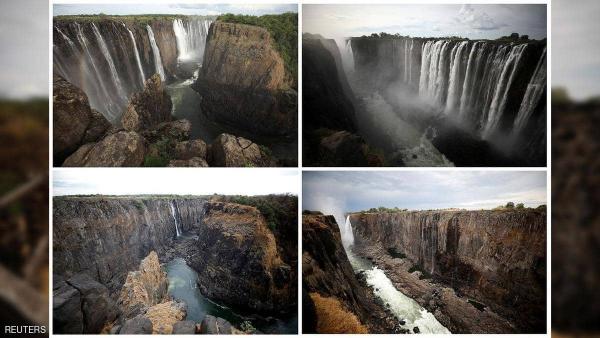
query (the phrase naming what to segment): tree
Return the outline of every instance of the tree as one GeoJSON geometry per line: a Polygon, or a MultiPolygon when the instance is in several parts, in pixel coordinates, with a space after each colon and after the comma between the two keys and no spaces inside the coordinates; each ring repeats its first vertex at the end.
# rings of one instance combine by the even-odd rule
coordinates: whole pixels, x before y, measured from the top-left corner
{"type": "Polygon", "coordinates": [[[519,203],[516,205],[516,209],[524,209],[524,205],[523,203],[519,203]]]}
{"type": "Polygon", "coordinates": [[[505,207],[505,208],[509,209],[513,209],[515,206],[513,202],[508,202],[505,207]]]}

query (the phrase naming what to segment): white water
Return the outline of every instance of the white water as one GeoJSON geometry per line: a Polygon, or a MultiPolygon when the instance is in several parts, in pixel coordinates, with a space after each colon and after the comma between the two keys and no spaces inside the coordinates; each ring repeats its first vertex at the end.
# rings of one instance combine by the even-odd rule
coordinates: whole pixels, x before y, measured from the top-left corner
{"type": "Polygon", "coordinates": [[[181,234],[181,233],[178,219],[176,215],[174,202],[171,202],[170,206],[171,210],[171,213],[175,223],[176,233],[176,234],[178,238],[181,234]]]}
{"type": "Polygon", "coordinates": [[[513,134],[519,134],[526,125],[529,119],[540,99],[546,87],[546,74],[547,70],[546,55],[546,49],[544,49],[542,57],[538,63],[530,81],[515,120],[513,131],[513,134]]]}
{"type": "Polygon", "coordinates": [[[384,304],[389,304],[390,310],[399,321],[404,319],[405,323],[404,328],[409,329],[413,332],[414,327],[418,327],[420,332],[426,334],[450,334],[451,332],[447,329],[435,318],[433,314],[425,309],[412,299],[396,289],[392,282],[386,275],[384,271],[373,265],[369,262],[356,256],[351,249],[354,242],[352,226],[348,215],[341,231],[342,242],[350,262],[355,271],[364,271],[367,283],[371,288],[376,296],[382,300],[384,304]]]}
{"type": "Polygon", "coordinates": [[[123,26],[127,28],[128,31],[133,44],[136,60],[140,74],[141,84],[141,88],[144,88],[144,84],[146,79],[141,62],[141,61],[138,50],[136,41],[133,34],[131,30],[123,24],[123,26]]]}
{"type": "Polygon", "coordinates": [[[341,39],[335,39],[336,43],[341,55],[342,65],[345,72],[347,76],[351,75],[354,71],[354,57],[350,40],[346,38],[341,39]]]}
{"type": "Polygon", "coordinates": [[[179,61],[196,61],[201,63],[203,58],[206,42],[210,25],[213,20],[202,18],[191,18],[188,20],[175,19],[173,22],[173,28],[176,38],[179,61]]]}
{"type": "Polygon", "coordinates": [[[160,51],[156,43],[155,39],[154,34],[151,27],[148,24],[146,27],[150,41],[153,52],[154,60],[156,71],[159,75],[162,81],[166,80],[165,79],[165,74],[161,58],[160,51]]]}
{"type": "Polygon", "coordinates": [[[375,267],[365,271],[366,279],[367,283],[371,286],[376,296],[386,303],[390,305],[391,312],[400,320],[406,320],[405,327],[413,330],[414,327],[418,327],[420,332],[426,334],[450,334],[451,332],[446,328],[435,318],[433,314],[422,307],[415,301],[397,290],[391,281],[380,268],[375,267]]]}
{"type": "Polygon", "coordinates": [[[107,63],[108,63],[111,75],[117,88],[117,93],[123,100],[127,101],[127,96],[124,90],[113,60],[106,43],[100,32],[94,23],[92,23],[92,28],[96,37],[102,53],[104,56],[107,63]]]}

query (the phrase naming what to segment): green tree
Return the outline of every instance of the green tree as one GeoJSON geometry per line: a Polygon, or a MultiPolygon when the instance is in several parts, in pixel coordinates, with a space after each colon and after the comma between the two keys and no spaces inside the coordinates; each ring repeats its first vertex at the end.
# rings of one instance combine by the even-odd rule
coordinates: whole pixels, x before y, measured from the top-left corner
{"type": "Polygon", "coordinates": [[[513,209],[515,206],[513,202],[508,202],[505,206],[505,208],[509,209],[513,209]]]}
{"type": "Polygon", "coordinates": [[[520,203],[516,204],[516,209],[524,209],[524,205],[523,203],[520,203]]]}

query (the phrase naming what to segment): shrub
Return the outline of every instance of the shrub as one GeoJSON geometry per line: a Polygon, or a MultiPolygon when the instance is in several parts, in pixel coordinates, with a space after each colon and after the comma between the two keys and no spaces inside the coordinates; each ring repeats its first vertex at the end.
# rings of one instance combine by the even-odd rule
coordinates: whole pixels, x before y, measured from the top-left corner
{"type": "Polygon", "coordinates": [[[325,334],[344,334],[368,333],[367,328],[363,325],[355,314],[346,309],[342,303],[336,297],[324,297],[317,293],[309,293],[310,296],[314,304],[317,320],[316,328],[318,333],[325,334]]]}
{"type": "Polygon", "coordinates": [[[509,209],[513,209],[515,206],[513,202],[508,202],[505,206],[505,208],[509,209]]]}
{"type": "Polygon", "coordinates": [[[516,204],[516,209],[524,209],[524,205],[523,203],[520,203],[516,204]]]}

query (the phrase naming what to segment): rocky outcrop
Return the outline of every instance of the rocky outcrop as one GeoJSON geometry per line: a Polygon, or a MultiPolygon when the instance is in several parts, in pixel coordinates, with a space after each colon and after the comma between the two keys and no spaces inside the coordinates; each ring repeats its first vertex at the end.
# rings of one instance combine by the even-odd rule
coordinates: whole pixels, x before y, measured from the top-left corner
{"type": "Polygon", "coordinates": [[[140,262],[139,270],[130,272],[123,286],[117,303],[119,306],[123,315],[127,318],[135,317],[136,315],[145,313],[147,309],[161,302],[167,298],[167,288],[168,284],[166,274],[162,269],[157,255],[155,251],[151,251],[149,255],[140,262]]]}
{"type": "Polygon", "coordinates": [[[147,318],[141,315],[139,315],[134,318],[127,320],[120,328],[118,332],[120,334],[153,334],[153,325],[151,321],[147,318]]]}
{"type": "Polygon", "coordinates": [[[289,261],[284,261],[278,251],[278,245],[273,233],[268,227],[263,215],[254,207],[231,203],[212,202],[205,205],[202,221],[197,233],[200,239],[189,254],[188,263],[198,274],[198,285],[202,293],[209,298],[233,307],[267,313],[289,311],[295,309],[297,289],[296,274],[289,261]]]}
{"type": "Polygon", "coordinates": [[[211,145],[211,162],[213,166],[230,167],[264,167],[275,166],[275,160],[256,144],[251,141],[244,138],[228,134],[220,134],[211,145]]]}
{"type": "Polygon", "coordinates": [[[306,129],[327,128],[335,130],[346,130],[353,133],[357,130],[355,112],[352,99],[344,89],[340,77],[345,78],[345,74],[338,74],[342,69],[338,67],[332,54],[324,45],[324,40],[303,38],[303,98],[303,122],[306,129]]]}
{"type": "Polygon", "coordinates": [[[172,104],[170,96],[168,95],[158,74],[155,74],[146,81],[143,92],[134,93],[130,100],[128,106],[121,119],[121,123],[126,130],[133,131],[137,131],[149,129],[163,122],[167,122],[171,120],[171,114],[172,104]]]}
{"type": "Polygon", "coordinates": [[[226,320],[219,317],[215,317],[210,315],[206,315],[201,323],[201,327],[200,334],[226,334],[230,335],[235,333],[236,329],[226,320]]]}
{"type": "Polygon", "coordinates": [[[119,131],[106,137],[97,143],[89,143],[81,147],[64,161],[63,166],[70,167],[139,167],[143,162],[146,148],[144,138],[135,132],[119,131]]]}
{"type": "Polygon", "coordinates": [[[345,131],[338,131],[331,134],[320,139],[318,151],[319,158],[318,163],[322,165],[343,166],[355,166],[359,167],[372,166],[379,166],[383,165],[383,156],[374,153],[361,136],[345,131]]]}
{"type": "Polygon", "coordinates": [[[55,276],[54,281],[53,296],[53,320],[55,332],[66,333],[96,333],[100,332],[106,323],[116,319],[118,312],[116,305],[110,296],[109,291],[105,286],[92,279],[86,274],[81,273],[73,276],[66,280],[59,276],[55,276]]]}
{"type": "Polygon", "coordinates": [[[339,228],[333,216],[326,216],[319,214],[304,214],[302,221],[302,240],[303,246],[302,267],[303,287],[310,296],[304,298],[309,301],[308,305],[303,304],[303,309],[315,309],[306,318],[316,317],[316,322],[311,325],[317,330],[321,329],[329,333],[364,333],[363,328],[367,329],[370,333],[392,332],[390,326],[385,323],[388,316],[383,307],[374,301],[374,297],[367,287],[359,282],[354,273],[342,244],[339,228]],[[329,328],[335,328],[335,332],[327,329],[323,322],[325,313],[332,313],[333,309],[324,308],[325,304],[336,304],[335,309],[337,313],[347,314],[338,317],[346,317],[349,322],[345,325],[341,323],[330,323],[329,328]],[[322,303],[314,300],[326,299],[322,303]],[[358,321],[351,320],[354,316],[358,321]]]}
{"type": "Polygon", "coordinates": [[[525,209],[510,211],[427,211],[383,213],[358,213],[350,214],[356,245],[370,247],[378,246],[409,259],[412,264],[412,270],[418,270],[425,277],[432,276],[462,293],[487,305],[496,312],[510,319],[524,332],[542,332],[545,328],[546,234],[546,210],[525,209]]]}
{"type": "Polygon", "coordinates": [[[201,106],[203,113],[218,121],[238,126],[251,132],[275,135],[293,135],[297,128],[297,94],[290,86],[283,60],[275,48],[274,41],[269,32],[261,27],[221,22],[217,21],[211,25],[208,35],[203,64],[198,79],[192,87],[202,96],[201,106]]]}
{"type": "Polygon", "coordinates": [[[59,76],[55,75],[53,79],[53,152],[55,165],[61,165],[66,158],[75,151],[83,144],[89,142],[94,142],[103,135],[110,126],[110,123],[100,114],[90,108],[87,96],[83,91],[59,76]]]}

